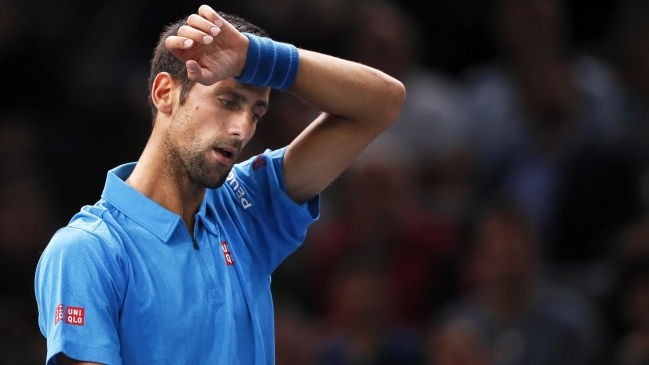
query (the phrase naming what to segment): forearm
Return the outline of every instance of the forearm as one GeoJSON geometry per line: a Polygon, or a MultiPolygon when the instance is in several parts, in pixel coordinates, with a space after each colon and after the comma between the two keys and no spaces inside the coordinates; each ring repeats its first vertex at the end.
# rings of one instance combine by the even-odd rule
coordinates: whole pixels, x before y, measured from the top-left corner
{"type": "Polygon", "coordinates": [[[299,49],[300,65],[296,80],[291,90],[300,97],[317,109],[334,116],[363,124],[367,123],[381,130],[386,128],[397,119],[405,98],[405,88],[399,81],[379,71],[357,63],[318,53],[299,49]]]}
{"type": "Polygon", "coordinates": [[[400,82],[379,71],[360,64],[313,52],[300,50],[300,65],[296,79],[291,91],[324,113],[293,141],[286,152],[284,163],[285,169],[285,181],[287,192],[294,201],[301,203],[306,201],[324,189],[347,168],[369,143],[392,124],[398,117],[405,98],[405,89],[400,82]]]}

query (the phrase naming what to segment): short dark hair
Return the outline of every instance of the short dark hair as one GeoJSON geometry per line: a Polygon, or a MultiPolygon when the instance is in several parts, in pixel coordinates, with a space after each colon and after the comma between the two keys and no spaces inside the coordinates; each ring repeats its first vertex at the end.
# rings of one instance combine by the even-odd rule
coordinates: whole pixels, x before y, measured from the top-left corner
{"type": "MultiPolygon", "coordinates": [[[[189,92],[195,83],[188,78],[185,64],[172,55],[165,46],[165,41],[167,37],[176,35],[180,27],[187,24],[186,18],[167,26],[161,35],[153,55],[151,62],[150,74],[148,80],[148,99],[154,123],[157,115],[157,109],[153,102],[151,95],[154,80],[159,73],[164,72],[168,72],[178,83],[180,87],[180,105],[184,103],[189,92]]],[[[220,16],[232,25],[239,31],[248,33],[263,37],[268,37],[267,33],[259,27],[249,22],[244,19],[234,15],[218,12],[220,16]]]]}

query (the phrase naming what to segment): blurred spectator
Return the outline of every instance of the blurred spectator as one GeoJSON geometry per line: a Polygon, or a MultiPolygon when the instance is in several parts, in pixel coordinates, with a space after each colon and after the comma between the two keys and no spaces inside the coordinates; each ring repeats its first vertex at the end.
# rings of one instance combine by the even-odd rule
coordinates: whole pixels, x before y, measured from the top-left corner
{"type": "Polygon", "coordinates": [[[649,206],[649,148],[647,142],[649,138],[649,25],[646,20],[649,15],[649,3],[643,0],[627,0],[622,3],[611,39],[611,56],[616,66],[624,87],[623,113],[624,117],[617,147],[626,153],[636,172],[634,184],[631,188],[638,194],[637,202],[645,211],[649,206]]]}
{"type": "Polygon", "coordinates": [[[645,365],[649,363],[649,256],[644,256],[644,258],[625,263],[622,281],[622,294],[620,297],[620,309],[622,310],[627,329],[626,333],[619,344],[617,364],[622,365],[645,365]]]}
{"type": "Polygon", "coordinates": [[[428,317],[431,310],[454,293],[454,278],[450,275],[458,238],[457,228],[453,222],[431,212],[422,202],[420,191],[415,182],[412,162],[405,147],[396,142],[389,143],[384,139],[372,144],[359,158],[347,173],[341,195],[343,202],[343,214],[313,227],[305,246],[312,283],[311,287],[322,291],[316,293],[317,301],[323,301],[323,296],[332,285],[331,274],[346,257],[373,257],[382,267],[395,304],[390,313],[393,320],[418,324],[428,317]]]}
{"type": "Polygon", "coordinates": [[[614,362],[625,365],[648,363],[649,357],[648,345],[649,323],[649,318],[646,313],[649,305],[649,215],[629,224],[621,233],[618,241],[617,282],[617,289],[610,297],[605,307],[608,311],[608,326],[612,343],[616,343],[612,350],[616,354],[608,357],[614,362]]]}
{"type": "Polygon", "coordinates": [[[495,365],[590,364],[596,358],[599,342],[599,319],[589,303],[579,299],[578,295],[545,282],[540,276],[541,263],[534,240],[534,234],[529,224],[521,214],[508,208],[494,208],[481,216],[477,223],[474,245],[468,270],[468,282],[475,286],[470,295],[456,303],[450,305],[441,313],[442,323],[469,323],[479,331],[487,346],[495,365]]]}
{"type": "Polygon", "coordinates": [[[638,260],[638,259],[649,258],[649,216],[645,216],[645,217],[628,225],[622,233],[618,251],[621,261],[618,265],[623,268],[625,262],[632,262],[638,260]]]}
{"type": "Polygon", "coordinates": [[[626,196],[620,197],[615,207],[615,177],[600,173],[596,184],[584,187],[591,189],[580,193],[581,186],[570,181],[590,174],[594,175],[602,171],[595,169],[602,155],[607,156],[606,147],[611,141],[620,119],[620,93],[613,73],[598,59],[572,50],[568,33],[569,26],[562,0],[495,0],[493,12],[493,32],[502,52],[502,58],[468,72],[467,83],[472,104],[470,122],[475,138],[475,151],[481,172],[480,193],[482,197],[498,196],[515,202],[521,206],[541,235],[542,253],[553,259],[591,260],[607,253],[610,236],[629,215],[626,196]],[[590,202],[603,196],[606,200],[592,208],[590,202]],[[579,227],[580,236],[573,234],[572,227],[579,227]],[[568,175],[581,168],[580,175],[568,175]],[[588,208],[579,210],[585,203],[588,208]]]}
{"type": "Polygon", "coordinates": [[[479,330],[473,326],[472,322],[461,320],[456,320],[438,324],[431,330],[428,338],[426,344],[427,365],[491,365],[493,362],[485,340],[479,330]]]}
{"type": "Polygon", "coordinates": [[[623,4],[619,13],[614,32],[611,36],[613,45],[611,53],[621,79],[624,83],[626,93],[624,102],[625,124],[626,128],[623,141],[636,152],[641,154],[645,161],[649,158],[649,150],[646,143],[646,139],[649,135],[649,25],[646,20],[649,15],[649,3],[643,0],[626,0],[623,4]]]}
{"type": "Polygon", "coordinates": [[[341,56],[341,47],[344,43],[350,25],[352,12],[357,0],[276,0],[272,1],[260,0],[252,0],[246,8],[253,18],[259,18],[261,24],[274,39],[290,42],[301,48],[317,50],[335,56],[341,56]]]}
{"type": "Polygon", "coordinates": [[[276,365],[299,365],[314,364],[315,360],[315,352],[319,338],[317,337],[311,322],[305,315],[303,310],[297,303],[283,296],[274,294],[275,322],[275,333],[276,365]]]}
{"type": "Polygon", "coordinates": [[[415,179],[423,178],[428,188],[428,198],[435,207],[453,216],[459,214],[464,207],[470,190],[471,164],[467,150],[468,132],[461,102],[462,95],[456,84],[444,75],[430,71],[422,66],[419,58],[428,46],[422,37],[422,30],[416,19],[410,16],[393,3],[379,0],[360,1],[355,10],[355,20],[348,43],[348,58],[381,70],[403,82],[408,94],[399,119],[381,138],[398,138],[413,151],[419,175],[415,179]]]}
{"type": "Polygon", "coordinates": [[[321,329],[323,340],[317,363],[324,365],[419,365],[419,344],[415,333],[407,328],[393,325],[389,317],[390,308],[394,303],[395,295],[389,290],[382,266],[371,258],[360,256],[347,256],[338,266],[333,274],[327,302],[327,313],[323,318],[321,329]]]}

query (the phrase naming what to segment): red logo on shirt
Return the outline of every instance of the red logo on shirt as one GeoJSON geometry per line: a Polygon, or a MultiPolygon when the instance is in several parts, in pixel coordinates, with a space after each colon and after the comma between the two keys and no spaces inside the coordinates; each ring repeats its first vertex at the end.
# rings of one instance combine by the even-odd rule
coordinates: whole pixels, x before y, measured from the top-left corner
{"type": "Polygon", "coordinates": [[[224,255],[226,263],[229,266],[234,265],[234,263],[230,252],[227,245],[226,241],[223,241],[221,242],[223,253],[224,251],[224,255]]]}
{"type": "Polygon", "coordinates": [[[59,304],[56,308],[55,313],[55,325],[57,325],[63,318],[63,304],[59,304]]]}
{"type": "Polygon", "coordinates": [[[255,160],[252,165],[254,171],[255,170],[256,170],[263,166],[267,166],[267,162],[266,161],[263,157],[263,154],[260,154],[255,160]]]}
{"type": "Polygon", "coordinates": [[[78,325],[79,326],[84,326],[84,314],[85,312],[84,308],[78,307],[67,306],[65,311],[66,319],[66,324],[78,325]]]}

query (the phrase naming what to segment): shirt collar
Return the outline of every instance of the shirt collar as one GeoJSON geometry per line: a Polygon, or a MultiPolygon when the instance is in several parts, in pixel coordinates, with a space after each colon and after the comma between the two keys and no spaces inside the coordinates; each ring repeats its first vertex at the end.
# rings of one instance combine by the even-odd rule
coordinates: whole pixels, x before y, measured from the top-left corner
{"type": "MultiPolygon", "coordinates": [[[[168,242],[176,227],[181,220],[180,216],[168,210],[133,188],[125,182],[135,168],[137,163],[133,162],[116,167],[108,172],[105,187],[102,194],[102,198],[149,231],[165,242],[168,242]]],[[[196,215],[197,222],[201,222],[206,229],[213,234],[217,236],[217,228],[213,221],[207,217],[208,212],[207,203],[207,195],[210,193],[207,191],[196,215]]]]}
{"type": "Polygon", "coordinates": [[[136,190],[125,182],[135,168],[136,163],[128,163],[111,170],[108,172],[104,190],[102,194],[102,198],[133,220],[155,235],[166,243],[170,238],[179,222],[181,221],[180,216],[168,210],[146,196],[136,190]]]}

